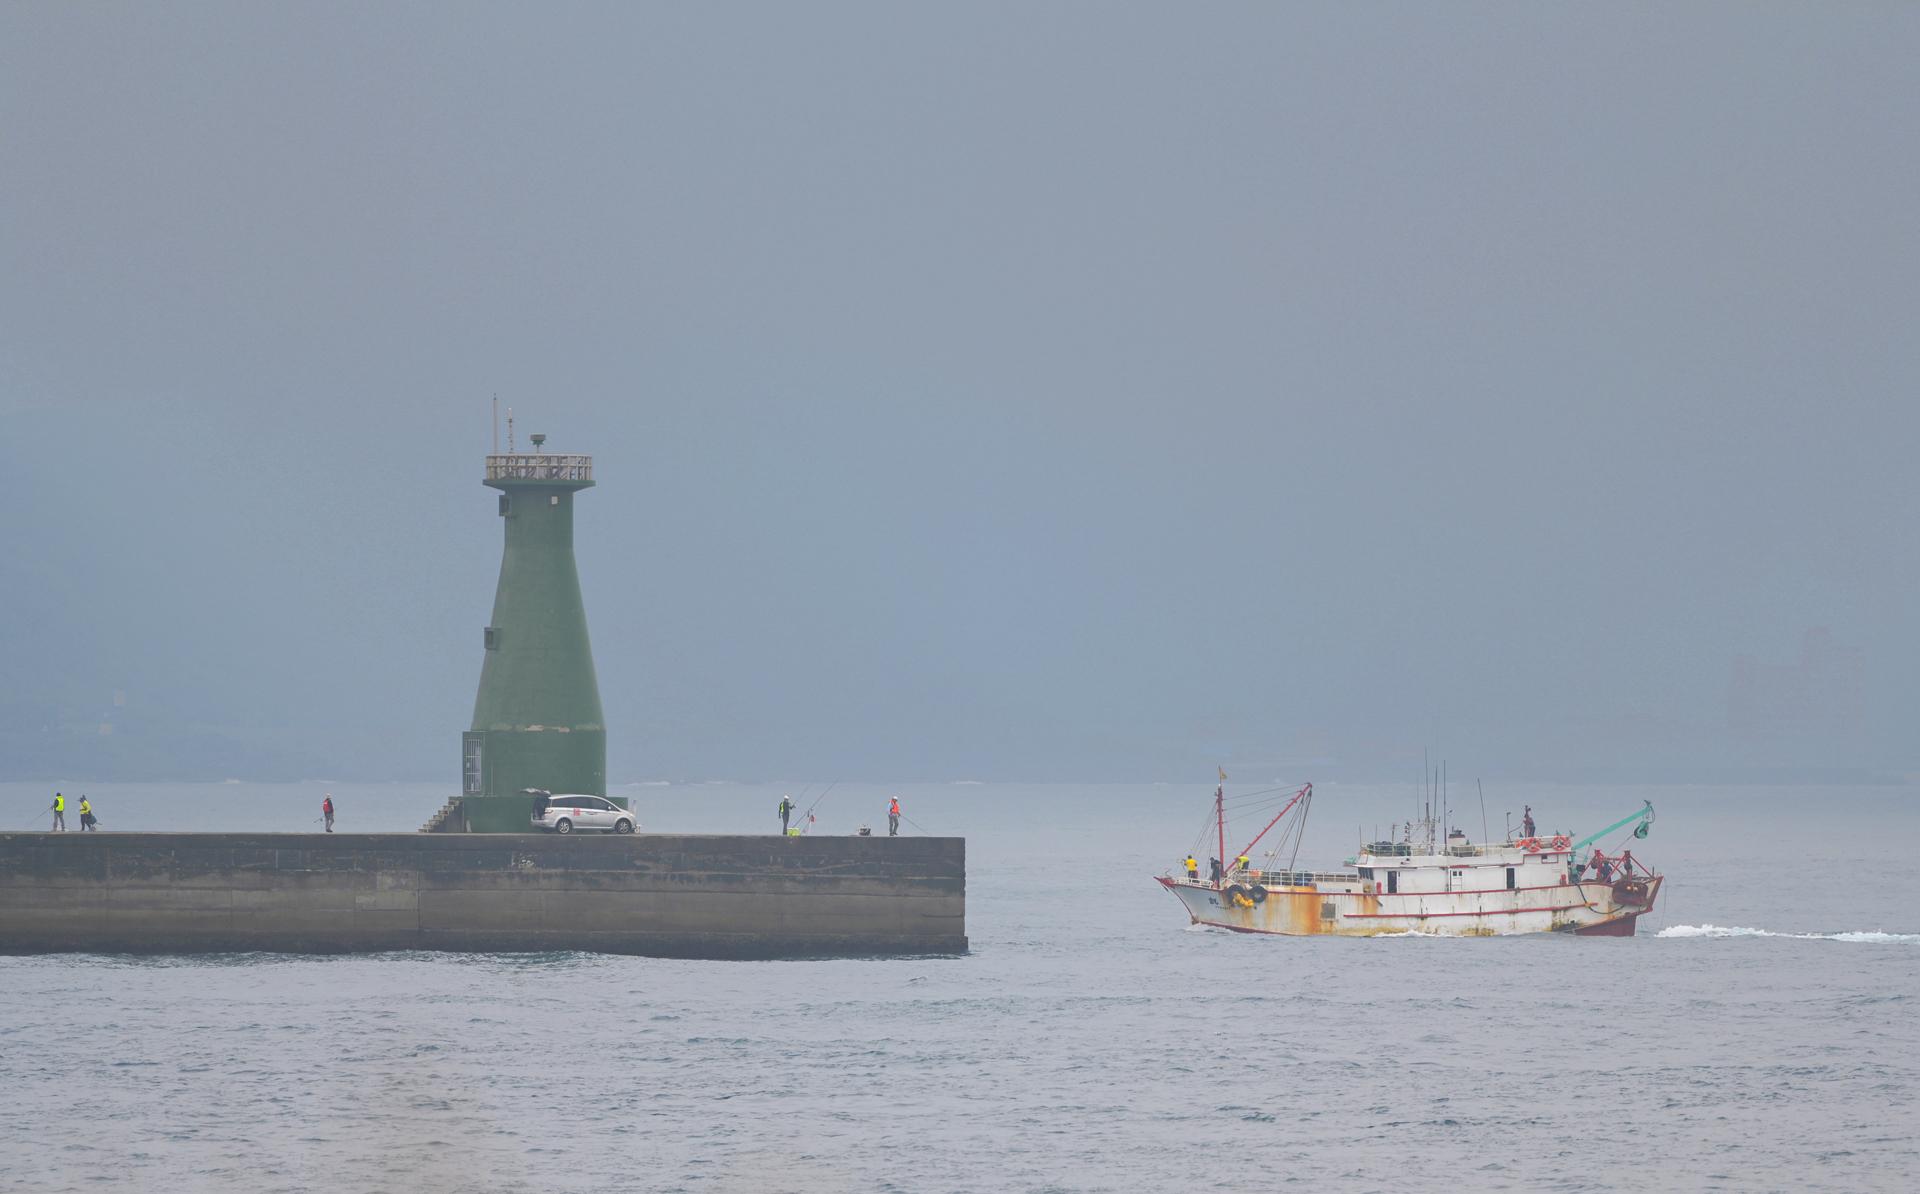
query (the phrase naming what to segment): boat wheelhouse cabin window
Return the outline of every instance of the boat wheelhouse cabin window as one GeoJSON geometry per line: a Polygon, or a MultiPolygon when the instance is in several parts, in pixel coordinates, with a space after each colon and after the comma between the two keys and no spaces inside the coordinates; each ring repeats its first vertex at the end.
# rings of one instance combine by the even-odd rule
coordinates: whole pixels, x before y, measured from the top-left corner
{"type": "Polygon", "coordinates": [[[1516,890],[1516,869],[1509,866],[1506,870],[1506,886],[1508,890],[1516,890]]]}
{"type": "Polygon", "coordinates": [[[1375,878],[1374,871],[1372,867],[1359,867],[1357,869],[1359,878],[1366,880],[1371,880],[1375,878]]]}
{"type": "Polygon", "coordinates": [[[1398,885],[1398,871],[1389,870],[1387,873],[1387,890],[1389,894],[1397,893],[1398,885]]]}

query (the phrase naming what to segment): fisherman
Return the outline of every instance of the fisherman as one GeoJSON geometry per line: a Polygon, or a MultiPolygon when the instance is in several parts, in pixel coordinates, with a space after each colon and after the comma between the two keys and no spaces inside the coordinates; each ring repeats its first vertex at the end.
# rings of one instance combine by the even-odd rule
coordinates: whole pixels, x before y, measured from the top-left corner
{"type": "Polygon", "coordinates": [[[1193,856],[1189,855],[1185,861],[1185,865],[1189,878],[1197,880],[1198,874],[1198,862],[1193,856]]]}
{"type": "Polygon", "coordinates": [[[80,814],[81,832],[95,831],[97,820],[94,815],[87,797],[83,794],[77,807],[80,814]]]}
{"type": "Polygon", "coordinates": [[[777,808],[782,827],[782,834],[787,836],[790,816],[796,807],[789,797],[784,794],[777,808]]]}
{"type": "Polygon", "coordinates": [[[53,819],[51,831],[67,831],[64,818],[65,804],[63,793],[56,792],[51,808],[53,819]]]}
{"type": "Polygon", "coordinates": [[[333,832],[335,813],[334,805],[331,798],[331,794],[327,792],[323,800],[322,811],[325,824],[325,832],[333,832]]]}
{"type": "Polygon", "coordinates": [[[1242,853],[1236,860],[1236,870],[1243,874],[1250,870],[1250,858],[1242,853]]]}
{"type": "Polygon", "coordinates": [[[1524,839],[1536,836],[1536,829],[1535,822],[1531,814],[1531,806],[1525,806],[1521,826],[1521,835],[1524,839]]]}
{"type": "Polygon", "coordinates": [[[1612,865],[1600,849],[1595,849],[1589,864],[1596,869],[1596,876],[1600,882],[1605,883],[1610,882],[1612,877],[1612,865]]]}
{"type": "Polygon", "coordinates": [[[897,836],[900,817],[900,806],[897,796],[890,797],[890,803],[888,811],[889,836],[897,836]]]}
{"type": "Polygon", "coordinates": [[[1221,860],[1216,857],[1210,857],[1209,861],[1210,869],[1210,880],[1216,884],[1220,883],[1221,875],[1221,860]]]}

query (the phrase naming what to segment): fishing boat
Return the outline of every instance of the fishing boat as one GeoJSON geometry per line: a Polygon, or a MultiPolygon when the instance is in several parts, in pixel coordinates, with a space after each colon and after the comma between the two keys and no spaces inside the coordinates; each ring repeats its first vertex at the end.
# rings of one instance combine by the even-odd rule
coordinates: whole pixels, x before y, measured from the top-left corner
{"type": "Polygon", "coordinates": [[[1578,838],[1566,833],[1509,833],[1503,842],[1472,842],[1461,828],[1446,828],[1430,815],[1393,827],[1387,838],[1366,843],[1336,871],[1300,870],[1295,866],[1314,789],[1310,783],[1280,798],[1281,808],[1237,856],[1226,855],[1228,808],[1224,783],[1216,789],[1210,829],[1219,851],[1202,870],[1194,855],[1156,880],[1182,903],[1192,922],[1241,932],[1286,935],[1375,936],[1410,933],[1451,936],[1487,936],[1549,932],[1596,936],[1632,936],[1638,919],[1653,909],[1664,878],[1622,845],[1612,854],[1595,845],[1616,832],[1644,840],[1655,817],[1651,803],[1597,832],[1578,838]],[[1271,843],[1256,866],[1253,854],[1263,840],[1271,843]]]}

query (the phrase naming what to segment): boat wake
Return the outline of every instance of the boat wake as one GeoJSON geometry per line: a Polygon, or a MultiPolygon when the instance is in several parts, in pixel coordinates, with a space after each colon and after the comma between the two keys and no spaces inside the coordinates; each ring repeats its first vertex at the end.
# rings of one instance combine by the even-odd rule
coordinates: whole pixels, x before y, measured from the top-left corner
{"type": "Polygon", "coordinates": [[[1765,937],[1807,940],[1825,940],[1856,943],[1891,944],[1920,944],[1920,933],[1889,933],[1877,931],[1859,931],[1832,933],[1785,933],[1750,927],[1725,927],[1709,924],[1672,926],[1661,930],[1656,935],[1661,938],[1714,938],[1765,937]]]}

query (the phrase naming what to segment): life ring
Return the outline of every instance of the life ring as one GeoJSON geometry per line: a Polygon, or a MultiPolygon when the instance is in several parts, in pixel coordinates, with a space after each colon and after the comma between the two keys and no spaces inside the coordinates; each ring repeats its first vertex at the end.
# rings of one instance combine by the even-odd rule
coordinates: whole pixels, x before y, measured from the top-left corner
{"type": "Polygon", "coordinates": [[[1557,851],[1563,851],[1569,848],[1570,840],[1566,835],[1557,835],[1552,840],[1552,848],[1557,851]]]}
{"type": "Polygon", "coordinates": [[[1527,837],[1519,840],[1516,844],[1522,851],[1528,852],[1537,851],[1539,844],[1538,839],[1533,837],[1527,837]]]}

